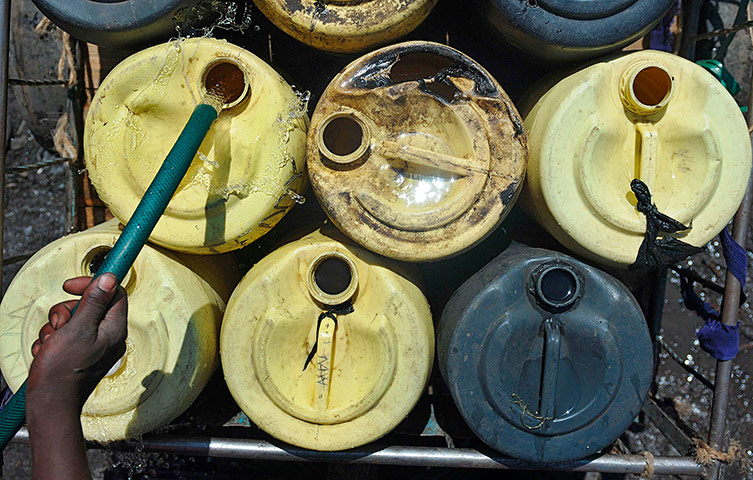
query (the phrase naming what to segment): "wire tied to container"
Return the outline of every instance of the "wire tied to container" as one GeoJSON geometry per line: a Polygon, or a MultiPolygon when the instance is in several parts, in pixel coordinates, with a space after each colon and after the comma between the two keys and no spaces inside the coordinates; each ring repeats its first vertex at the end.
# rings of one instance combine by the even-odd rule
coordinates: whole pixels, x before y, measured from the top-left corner
{"type": "Polygon", "coordinates": [[[337,326],[337,315],[346,315],[354,312],[352,302],[348,301],[344,303],[333,307],[321,313],[318,318],[315,339],[314,343],[308,355],[302,370],[304,372],[314,357],[316,353],[318,345],[319,331],[322,321],[326,318],[330,318],[337,326]]]}
{"type": "Polygon", "coordinates": [[[541,429],[544,425],[546,421],[553,420],[554,416],[549,417],[545,417],[538,414],[530,410],[528,404],[517,394],[513,393],[511,396],[513,399],[512,404],[515,405],[520,406],[522,410],[521,415],[521,424],[529,430],[534,430],[541,429]],[[525,421],[526,415],[540,422],[534,426],[528,425],[525,421]]]}

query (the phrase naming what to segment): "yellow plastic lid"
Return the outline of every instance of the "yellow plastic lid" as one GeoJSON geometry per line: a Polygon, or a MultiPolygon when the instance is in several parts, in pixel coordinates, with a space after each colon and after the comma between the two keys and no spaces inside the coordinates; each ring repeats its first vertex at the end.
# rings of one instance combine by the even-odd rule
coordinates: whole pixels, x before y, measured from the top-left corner
{"type": "Polygon", "coordinates": [[[430,13],[437,0],[341,0],[322,2],[311,0],[253,0],[259,10],[279,28],[299,41],[325,51],[348,53],[363,51],[371,47],[391,42],[414,30],[430,13]]]}
{"type": "Polygon", "coordinates": [[[118,65],[105,79],[95,95],[87,117],[84,143],[87,169],[98,194],[117,218],[124,222],[128,220],[202,96],[216,69],[238,67],[243,73],[247,85],[240,97],[225,106],[204,140],[188,172],[149,239],[172,250],[202,254],[224,252],[244,246],[263,235],[279,221],[299,197],[305,186],[303,175],[307,120],[305,103],[273,69],[253,54],[225,41],[208,38],[192,38],[155,46],[132,55],[118,65]]]}
{"type": "Polygon", "coordinates": [[[229,302],[221,333],[221,356],[227,384],[235,400],[252,421],[268,433],[288,443],[316,450],[341,450],[365,444],[389,432],[410,412],[425,388],[432,367],[434,347],[433,324],[428,304],[418,287],[383,258],[319,232],[315,232],[272,253],[252,268],[239,285],[229,302]],[[352,310],[342,305],[348,301],[352,310]]]}
{"type": "Polygon", "coordinates": [[[414,262],[436,260],[457,254],[479,242],[504,219],[516,199],[522,185],[527,154],[526,135],[516,109],[494,78],[464,54],[443,45],[427,42],[407,42],[372,52],[353,62],[334,78],[321,97],[312,118],[307,150],[308,168],[314,192],[333,223],[364,247],[388,257],[414,262]]]}
{"type": "MultiPolygon", "coordinates": [[[[85,437],[91,441],[108,442],[135,437],[167,423],[182,413],[196,398],[209,379],[217,363],[217,335],[224,308],[237,276],[235,263],[228,256],[202,257],[175,254],[146,244],[123,282],[128,294],[128,333],[126,353],[100,382],[84,406],[81,419],[85,437]]],[[[59,302],[75,298],[62,290],[62,284],[68,278],[92,274],[120,235],[116,219],[91,229],[56,240],[39,251],[21,269],[10,285],[0,307],[0,368],[11,390],[16,391],[26,379],[32,359],[31,345],[38,338],[39,330],[48,320],[49,309],[59,302]]]]}
{"type": "Polygon", "coordinates": [[[746,189],[751,168],[751,143],[746,123],[737,104],[720,83],[702,68],[680,57],[657,51],[641,51],[606,62],[597,63],[563,79],[541,97],[526,118],[531,150],[528,169],[526,203],[529,210],[559,241],[575,252],[604,264],[623,267],[634,262],[646,230],[645,216],[638,211],[630,183],[635,177],[647,184],[659,211],[691,227],[679,240],[702,247],[723,229],[737,210],[746,189]]]}

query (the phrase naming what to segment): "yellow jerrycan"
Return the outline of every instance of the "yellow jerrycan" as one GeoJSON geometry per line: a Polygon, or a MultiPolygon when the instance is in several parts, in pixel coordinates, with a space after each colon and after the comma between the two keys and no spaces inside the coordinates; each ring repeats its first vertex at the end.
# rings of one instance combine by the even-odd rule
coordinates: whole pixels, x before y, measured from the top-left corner
{"type": "Polygon", "coordinates": [[[363,51],[373,47],[391,42],[411,32],[426,18],[438,0],[339,0],[326,2],[311,0],[254,0],[255,4],[267,18],[279,28],[297,40],[318,49],[331,52],[348,53],[363,51]]]}
{"type": "Polygon", "coordinates": [[[716,79],[694,63],[664,52],[645,50],[592,65],[559,81],[538,100],[525,118],[530,148],[527,180],[523,205],[560,242],[575,253],[607,266],[624,267],[634,263],[646,231],[646,217],[636,209],[637,199],[631,189],[631,181],[637,178],[647,185],[658,210],[691,228],[677,236],[682,242],[702,247],[726,226],[742,200],[751,170],[751,143],[746,123],[737,104],[716,79]]]}
{"type": "Polygon", "coordinates": [[[84,143],[86,166],[97,193],[118,219],[127,222],[196,105],[219,78],[232,78],[238,81],[236,98],[225,105],[203,142],[185,177],[150,237],[151,241],[169,249],[196,254],[222,253],[242,247],[260,237],[276,224],[296,202],[305,187],[304,169],[307,120],[305,98],[299,95],[268,65],[251,53],[225,41],[208,38],[192,38],[155,46],[134,54],[116,66],[99,87],[86,118],[84,143]]]}
{"type": "MultiPolygon", "coordinates": [[[[141,252],[122,283],[128,293],[128,332],[126,353],[100,382],[83,407],[81,421],[86,439],[103,443],[136,437],[168,423],[190,406],[208,381],[218,363],[217,352],[219,327],[226,302],[238,277],[235,262],[227,255],[204,257],[178,254],[147,244],[141,252]]],[[[95,273],[120,234],[117,220],[113,219],[91,229],[59,239],[41,249],[23,266],[10,285],[0,305],[0,369],[11,390],[16,391],[26,378],[32,360],[31,347],[40,329],[48,320],[48,311],[54,304],[75,298],[62,290],[62,283],[68,278],[95,273]]]]}
{"type": "Polygon", "coordinates": [[[527,152],[527,142],[522,120],[507,95],[493,77],[477,63],[459,51],[440,44],[416,41],[393,45],[370,53],[354,61],[333,79],[322,95],[313,114],[307,148],[307,165],[313,189],[324,210],[335,225],[362,246],[387,257],[409,262],[434,261],[456,255],[478,243],[499,225],[508,213],[522,188],[527,152]]]}
{"type": "Polygon", "coordinates": [[[341,450],[363,445],[388,433],[409,413],[425,389],[433,363],[434,341],[432,318],[427,301],[417,286],[393,263],[368,251],[341,241],[342,235],[333,228],[315,232],[278,249],[263,259],[248,272],[231,297],[223,322],[220,345],[223,370],[229,390],[238,404],[254,423],[271,435],[290,444],[321,451],[341,450]]]}

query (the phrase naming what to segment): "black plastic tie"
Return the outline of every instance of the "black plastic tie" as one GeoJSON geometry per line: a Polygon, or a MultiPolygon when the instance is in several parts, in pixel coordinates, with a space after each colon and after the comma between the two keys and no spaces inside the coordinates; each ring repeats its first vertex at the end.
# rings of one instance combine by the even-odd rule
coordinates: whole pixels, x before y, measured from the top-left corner
{"type": "Polygon", "coordinates": [[[651,202],[652,197],[648,186],[639,179],[632,179],[631,184],[631,189],[635,194],[637,201],[636,209],[646,216],[646,232],[635,261],[630,267],[631,269],[645,267],[653,270],[663,268],[670,264],[678,262],[693,254],[700,252],[704,248],[691,245],[671,236],[658,237],[660,233],[671,234],[685,231],[692,228],[660,212],[655,204],[651,202]]]}

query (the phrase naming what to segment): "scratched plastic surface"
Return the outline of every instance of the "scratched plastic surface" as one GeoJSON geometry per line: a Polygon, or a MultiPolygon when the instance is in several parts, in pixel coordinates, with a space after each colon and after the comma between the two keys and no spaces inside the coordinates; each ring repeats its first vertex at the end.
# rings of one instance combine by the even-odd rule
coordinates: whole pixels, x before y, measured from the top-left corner
{"type": "Polygon", "coordinates": [[[307,147],[307,165],[313,189],[330,219],[347,235],[366,248],[388,257],[411,262],[432,261],[456,255],[479,242],[505,218],[519,194],[523,181],[527,151],[526,135],[517,111],[495,79],[473,60],[458,51],[443,45],[427,42],[406,42],[372,52],[351,63],[334,78],[320,98],[312,118],[307,147]]]}
{"type": "Polygon", "coordinates": [[[741,202],[751,170],[751,143],[746,123],[735,101],[718,81],[701,67],[674,55],[646,50],[595,64],[565,78],[544,94],[526,116],[525,123],[529,133],[530,155],[522,203],[549,232],[571,251],[603,264],[623,267],[634,262],[645,232],[645,217],[637,211],[635,197],[630,188],[631,179],[638,178],[647,184],[660,211],[690,227],[679,235],[681,241],[702,247],[726,226],[741,202]]]}
{"type": "Polygon", "coordinates": [[[236,402],[254,423],[271,435],[288,443],[316,450],[341,450],[365,444],[386,434],[405,418],[420,397],[426,385],[433,362],[434,332],[428,304],[412,277],[392,262],[344,241],[341,234],[333,229],[314,232],[271,253],[251,269],[234,292],[223,321],[221,337],[221,357],[227,385],[236,402]],[[322,313],[350,301],[353,310],[322,317],[322,313]]]}
{"type": "Polygon", "coordinates": [[[300,41],[321,50],[343,53],[361,52],[394,41],[415,29],[430,13],[437,0],[342,0],[322,2],[275,0],[253,0],[259,10],[283,31],[300,41]]]}
{"type": "MultiPolygon", "coordinates": [[[[201,257],[173,253],[147,244],[122,282],[129,296],[128,334],[126,354],[99,384],[84,406],[81,419],[85,437],[92,441],[107,442],[136,437],[167,423],[179,415],[195,400],[217,365],[218,330],[226,302],[238,277],[234,261],[227,256],[201,257]]],[[[91,275],[120,235],[117,220],[112,220],[89,230],[59,239],[40,250],[27,262],[14,279],[0,305],[0,322],[3,326],[0,336],[0,368],[10,388],[15,391],[25,380],[32,360],[31,347],[53,304],[75,298],[62,291],[61,286],[66,279],[82,275],[91,275]]]]}

